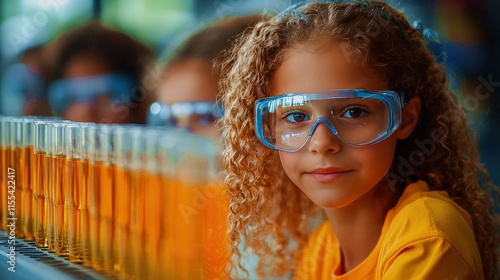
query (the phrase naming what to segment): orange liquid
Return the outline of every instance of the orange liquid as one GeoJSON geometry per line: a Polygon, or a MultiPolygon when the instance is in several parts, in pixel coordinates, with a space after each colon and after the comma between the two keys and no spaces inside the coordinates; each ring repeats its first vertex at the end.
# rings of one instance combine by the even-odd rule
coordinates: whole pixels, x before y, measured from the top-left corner
{"type": "Polygon", "coordinates": [[[228,279],[227,269],[226,271],[230,256],[229,251],[229,244],[227,238],[229,206],[228,199],[223,186],[217,185],[208,185],[204,187],[204,195],[207,200],[207,204],[203,212],[203,262],[202,266],[205,279],[228,279]]]}
{"type": "Polygon", "coordinates": [[[23,178],[25,163],[26,163],[24,150],[16,147],[13,151],[13,167],[15,170],[15,183],[16,187],[15,198],[15,217],[17,218],[16,223],[16,238],[25,238],[25,233],[23,229],[24,221],[24,213],[25,195],[23,181],[22,176],[23,178]]]}
{"type": "Polygon", "coordinates": [[[113,274],[114,259],[115,257],[112,253],[114,243],[113,239],[114,233],[115,201],[113,196],[115,191],[114,176],[115,165],[101,165],[100,167],[102,171],[100,192],[101,190],[101,214],[100,239],[99,244],[104,262],[104,272],[109,275],[113,274]]]}
{"type": "Polygon", "coordinates": [[[99,190],[100,186],[100,180],[101,174],[97,164],[91,164],[91,168],[93,176],[92,183],[90,187],[90,205],[89,209],[90,219],[90,230],[89,241],[91,257],[91,266],[98,271],[102,270],[102,264],[103,260],[99,255],[99,233],[100,217],[99,213],[100,205],[100,194],[99,190]]]}
{"type": "Polygon", "coordinates": [[[81,216],[81,242],[82,258],[83,264],[90,267],[92,265],[91,260],[91,248],[90,244],[91,240],[90,235],[90,228],[91,224],[90,219],[90,214],[89,210],[91,206],[90,197],[91,188],[93,184],[93,173],[90,164],[88,160],[83,160],[78,163],[81,165],[82,174],[80,198],[81,216]]]}
{"type": "Polygon", "coordinates": [[[202,256],[201,252],[202,246],[202,231],[203,207],[200,200],[202,189],[201,187],[187,186],[175,182],[174,189],[175,187],[174,217],[174,248],[173,252],[174,260],[174,275],[173,279],[202,279],[202,256]]]}
{"type": "Polygon", "coordinates": [[[69,260],[73,262],[82,262],[82,250],[81,237],[82,223],[81,196],[83,181],[83,166],[79,159],[71,158],[69,161],[69,181],[67,197],[65,206],[67,206],[68,220],[68,248],[69,260]]]}
{"type": "Polygon", "coordinates": [[[63,256],[68,255],[68,209],[65,205],[65,200],[67,196],[68,188],[68,161],[65,156],[56,155],[58,156],[53,157],[53,170],[54,174],[53,181],[53,191],[54,226],[55,251],[57,255],[63,256]]]}
{"type": "Polygon", "coordinates": [[[160,234],[159,257],[161,265],[159,271],[159,279],[174,279],[174,254],[173,256],[174,248],[174,232],[175,226],[174,222],[175,196],[175,185],[173,181],[165,177],[161,177],[160,188],[160,234]]]}
{"type": "Polygon", "coordinates": [[[161,177],[156,175],[144,174],[142,177],[146,180],[143,184],[143,191],[145,192],[144,225],[144,246],[146,277],[148,279],[158,279],[159,275],[159,267],[161,266],[158,249],[160,245],[160,200],[161,177]]]}
{"type": "MultiPolygon", "coordinates": [[[[8,190],[8,183],[9,179],[7,177],[7,168],[14,168],[14,166],[12,160],[13,152],[11,148],[7,146],[4,151],[4,155],[5,164],[2,168],[4,169],[4,182],[5,186],[6,187],[1,190],[8,190]]],[[[8,216],[7,207],[8,200],[7,197],[10,196],[7,191],[5,194],[4,203],[5,201],[3,216],[3,224],[2,228],[7,230],[7,220],[8,216]]],[[[18,203],[16,200],[16,204],[18,203]]]]}
{"type": "Polygon", "coordinates": [[[25,240],[33,240],[35,236],[34,217],[34,212],[35,206],[33,190],[34,176],[34,146],[27,146],[24,152],[26,161],[22,171],[23,183],[25,196],[24,199],[24,208],[23,206],[24,217],[23,222],[24,220],[23,228],[25,235],[25,240]]]}
{"type": "Polygon", "coordinates": [[[132,174],[130,170],[117,167],[115,170],[116,186],[114,196],[116,200],[115,205],[115,236],[114,241],[113,254],[115,257],[114,271],[116,276],[120,279],[127,279],[132,277],[134,271],[131,269],[132,261],[132,254],[129,246],[123,246],[123,244],[131,244],[130,220],[131,198],[130,191],[131,193],[131,182],[132,174]]]}
{"type": "Polygon", "coordinates": [[[230,256],[228,242],[226,235],[228,228],[228,212],[229,206],[227,197],[223,187],[215,184],[196,186],[186,186],[177,182],[173,182],[163,179],[161,183],[160,193],[161,193],[160,214],[162,226],[160,232],[160,246],[161,250],[160,257],[161,262],[160,277],[172,279],[228,279],[227,268],[230,256]],[[173,239],[169,237],[173,234],[173,239]]]}
{"type": "Polygon", "coordinates": [[[52,157],[49,155],[47,155],[47,162],[46,160],[47,168],[46,189],[47,191],[45,200],[46,214],[45,221],[46,219],[46,224],[47,244],[49,251],[55,251],[55,246],[54,231],[55,227],[54,212],[54,199],[55,195],[54,184],[54,168],[55,164],[52,157]]]}
{"type": "Polygon", "coordinates": [[[35,180],[34,189],[35,211],[35,221],[36,243],[37,247],[47,247],[47,230],[46,223],[47,225],[46,200],[48,191],[47,188],[47,175],[48,169],[46,169],[46,153],[37,153],[35,156],[35,180]]]}
{"type": "Polygon", "coordinates": [[[113,219],[114,215],[113,198],[114,187],[113,180],[113,172],[114,167],[100,163],[95,163],[92,168],[93,170],[93,185],[91,191],[91,241],[92,267],[96,270],[111,274],[113,270],[113,265],[114,261],[111,253],[113,244],[113,219]]]}
{"type": "MultiPolygon", "coordinates": [[[[4,168],[13,168],[14,166],[13,167],[12,156],[12,152],[13,154],[12,148],[8,147],[4,150],[5,156],[5,163],[6,163],[4,168]]],[[[4,176],[5,175],[7,174],[5,170],[4,172],[5,172],[4,176]]],[[[7,180],[6,177],[3,179],[7,180]]]]}
{"type": "Polygon", "coordinates": [[[146,186],[147,178],[146,173],[132,172],[131,197],[131,218],[130,222],[131,246],[131,265],[133,269],[133,275],[138,276],[147,274],[147,270],[145,266],[145,247],[143,243],[145,236],[145,227],[144,223],[145,217],[145,194],[144,187],[146,186]]]}

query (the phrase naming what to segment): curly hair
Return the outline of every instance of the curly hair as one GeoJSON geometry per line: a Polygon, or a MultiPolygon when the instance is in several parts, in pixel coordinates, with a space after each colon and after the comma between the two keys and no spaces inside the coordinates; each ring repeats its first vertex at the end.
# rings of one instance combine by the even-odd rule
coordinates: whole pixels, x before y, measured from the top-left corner
{"type": "MultiPolygon", "coordinates": [[[[407,140],[399,140],[390,173],[397,178],[398,187],[404,190],[405,182],[418,179],[426,180],[432,190],[446,190],[453,199],[470,214],[486,278],[493,278],[498,268],[498,217],[494,214],[491,195],[498,196],[499,188],[489,182],[487,171],[480,165],[475,135],[469,128],[467,111],[458,104],[457,97],[451,92],[443,66],[438,63],[426,47],[426,41],[419,31],[411,26],[402,13],[385,3],[372,1],[351,1],[353,2],[312,3],[286,11],[270,19],[259,22],[251,33],[237,43],[220,66],[224,75],[221,85],[223,94],[222,98],[225,114],[222,120],[224,145],[223,157],[226,173],[225,182],[228,188],[230,200],[230,217],[229,240],[234,249],[243,241],[259,258],[259,274],[280,275],[293,268],[307,237],[307,219],[318,213],[317,208],[286,176],[279,162],[278,153],[262,145],[255,135],[254,104],[256,100],[269,95],[268,90],[269,80],[279,66],[290,49],[318,38],[326,38],[341,42],[350,56],[378,72],[388,83],[389,90],[404,91],[408,98],[419,97],[422,102],[422,112],[418,126],[407,140]],[[410,156],[419,160],[410,174],[400,174],[397,167],[410,156]],[[424,154],[417,144],[426,139],[434,139],[435,148],[431,153],[424,154]]],[[[240,267],[241,253],[235,250],[234,265],[240,267]]]]}

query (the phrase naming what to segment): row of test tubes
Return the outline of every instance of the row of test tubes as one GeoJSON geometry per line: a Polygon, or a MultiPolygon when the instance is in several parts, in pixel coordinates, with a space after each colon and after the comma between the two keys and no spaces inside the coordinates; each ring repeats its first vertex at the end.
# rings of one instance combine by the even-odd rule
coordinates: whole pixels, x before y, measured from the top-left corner
{"type": "Polygon", "coordinates": [[[217,142],[175,129],[160,129],[137,125],[114,125],[70,122],[56,118],[12,117],[0,117],[0,152],[1,156],[0,183],[2,187],[0,195],[0,229],[10,232],[8,225],[15,215],[15,237],[35,241],[38,247],[45,248],[76,263],[81,263],[114,279],[218,279],[225,278],[229,256],[228,245],[226,240],[228,204],[226,195],[218,177],[219,163],[217,142]],[[12,202],[12,193],[15,197],[15,207],[9,207],[12,202]]]}

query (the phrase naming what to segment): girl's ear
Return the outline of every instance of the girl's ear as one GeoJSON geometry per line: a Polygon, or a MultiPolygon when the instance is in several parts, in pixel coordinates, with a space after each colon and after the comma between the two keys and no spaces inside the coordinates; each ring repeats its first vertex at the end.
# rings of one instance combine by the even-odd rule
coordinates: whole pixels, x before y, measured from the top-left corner
{"type": "Polygon", "coordinates": [[[414,97],[408,100],[402,112],[402,121],[397,131],[398,139],[406,139],[413,131],[417,126],[421,110],[421,101],[419,97],[414,97]]]}

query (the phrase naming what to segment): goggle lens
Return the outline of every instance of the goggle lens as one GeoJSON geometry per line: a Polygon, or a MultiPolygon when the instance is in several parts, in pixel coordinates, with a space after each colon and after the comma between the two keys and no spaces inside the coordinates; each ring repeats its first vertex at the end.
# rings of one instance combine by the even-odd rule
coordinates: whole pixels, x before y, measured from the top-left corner
{"type": "Polygon", "coordinates": [[[384,139],[392,133],[399,124],[400,120],[401,102],[397,93],[388,91],[380,92],[370,92],[358,90],[348,91],[336,91],[320,94],[290,94],[258,100],[256,104],[256,119],[257,135],[262,142],[271,148],[283,151],[296,151],[302,148],[320,123],[324,123],[331,131],[343,141],[354,146],[361,146],[373,144],[384,139]]]}

